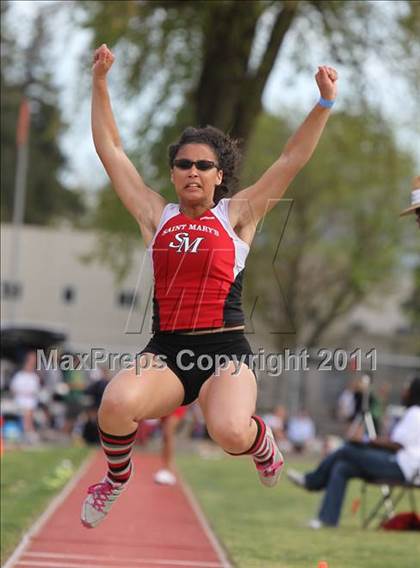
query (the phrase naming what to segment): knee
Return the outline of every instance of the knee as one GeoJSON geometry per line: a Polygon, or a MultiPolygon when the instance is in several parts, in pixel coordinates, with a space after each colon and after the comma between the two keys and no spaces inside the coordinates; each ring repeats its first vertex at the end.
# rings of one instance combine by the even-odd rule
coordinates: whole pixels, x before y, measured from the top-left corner
{"type": "Polygon", "coordinates": [[[121,384],[112,384],[112,381],[107,387],[104,392],[98,413],[101,416],[107,415],[129,417],[134,416],[135,410],[133,403],[133,398],[121,384]]]}
{"type": "Polygon", "coordinates": [[[356,446],[350,443],[345,443],[338,451],[341,459],[343,459],[347,461],[351,461],[358,458],[363,456],[366,450],[365,448],[356,446]]]}
{"type": "Polygon", "coordinates": [[[331,478],[336,478],[347,479],[353,476],[353,469],[350,463],[349,463],[344,460],[339,460],[333,467],[331,474],[331,478]]]}
{"type": "Polygon", "coordinates": [[[212,439],[226,451],[232,453],[242,453],[248,450],[254,441],[249,439],[250,433],[249,420],[236,420],[238,421],[229,420],[218,422],[212,425],[207,425],[208,431],[212,439]]]}

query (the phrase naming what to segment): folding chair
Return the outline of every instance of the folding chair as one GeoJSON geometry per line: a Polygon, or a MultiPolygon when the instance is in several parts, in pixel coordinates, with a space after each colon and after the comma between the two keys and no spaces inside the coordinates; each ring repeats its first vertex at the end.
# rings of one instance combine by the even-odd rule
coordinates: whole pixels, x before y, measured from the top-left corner
{"type": "Polygon", "coordinates": [[[410,502],[411,512],[417,513],[417,505],[414,492],[416,489],[420,489],[420,482],[418,473],[411,482],[401,482],[377,479],[375,480],[362,479],[361,496],[361,515],[362,527],[366,528],[373,522],[376,517],[380,518],[378,529],[382,522],[391,518],[396,514],[396,507],[406,494],[410,502]],[[381,495],[374,506],[368,512],[367,507],[367,489],[369,485],[380,487],[381,491],[381,495]]]}

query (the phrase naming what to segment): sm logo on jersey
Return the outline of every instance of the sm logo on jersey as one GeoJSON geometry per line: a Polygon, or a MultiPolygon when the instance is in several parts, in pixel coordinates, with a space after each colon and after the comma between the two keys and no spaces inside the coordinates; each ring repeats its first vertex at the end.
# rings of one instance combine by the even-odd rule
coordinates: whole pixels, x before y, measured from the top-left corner
{"type": "Polygon", "coordinates": [[[169,247],[177,249],[178,253],[184,252],[188,252],[197,253],[200,244],[204,239],[204,237],[198,237],[191,241],[190,242],[190,237],[188,233],[177,233],[175,236],[175,241],[169,242],[169,247]]]}

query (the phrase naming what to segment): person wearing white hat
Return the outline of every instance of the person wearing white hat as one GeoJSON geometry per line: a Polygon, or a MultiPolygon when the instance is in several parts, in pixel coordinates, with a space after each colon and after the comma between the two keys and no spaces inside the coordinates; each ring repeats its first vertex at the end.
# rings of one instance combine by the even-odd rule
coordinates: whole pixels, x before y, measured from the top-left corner
{"type": "Polygon", "coordinates": [[[417,223],[420,229],[420,176],[416,176],[412,181],[411,201],[411,205],[400,213],[400,216],[404,216],[415,212],[417,219],[417,223]]]}

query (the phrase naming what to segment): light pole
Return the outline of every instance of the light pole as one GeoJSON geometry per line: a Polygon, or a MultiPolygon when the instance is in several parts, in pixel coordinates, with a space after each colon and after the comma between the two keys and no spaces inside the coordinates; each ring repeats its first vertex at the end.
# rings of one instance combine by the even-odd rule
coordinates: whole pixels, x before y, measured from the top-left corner
{"type": "MultiPolygon", "coordinates": [[[[20,249],[21,227],[24,222],[26,195],[26,185],[28,161],[28,145],[30,122],[30,107],[28,99],[24,96],[21,102],[18,119],[16,135],[17,157],[12,225],[9,258],[9,279],[12,286],[17,285],[20,271],[20,249]]],[[[12,290],[11,298],[7,304],[7,319],[10,324],[14,324],[16,317],[16,299],[12,290]]]]}

